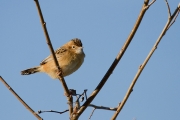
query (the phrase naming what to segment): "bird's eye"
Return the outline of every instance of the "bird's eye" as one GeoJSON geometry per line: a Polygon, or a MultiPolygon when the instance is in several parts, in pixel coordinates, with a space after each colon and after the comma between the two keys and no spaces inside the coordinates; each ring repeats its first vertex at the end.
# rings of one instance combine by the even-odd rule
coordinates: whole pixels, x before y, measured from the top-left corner
{"type": "Polygon", "coordinates": [[[73,45],[72,48],[75,49],[75,45],[73,45]]]}

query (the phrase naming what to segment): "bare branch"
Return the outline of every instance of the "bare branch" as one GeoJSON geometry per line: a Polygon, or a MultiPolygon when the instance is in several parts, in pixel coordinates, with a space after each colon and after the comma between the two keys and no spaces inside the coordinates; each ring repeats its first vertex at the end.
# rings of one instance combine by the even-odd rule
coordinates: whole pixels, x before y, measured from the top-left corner
{"type": "Polygon", "coordinates": [[[89,120],[90,120],[93,114],[96,109],[97,108],[94,108],[89,118],[89,120]]]}
{"type": "Polygon", "coordinates": [[[179,6],[178,6],[172,16],[171,15],[167,22],[159,37],[153,47],[148,55],[144,61],[142,65],[141,64],[130,86],[123,100],[120,105],[117,109],[117,110],[111,119],[111,120],[115,120],[117,116],[120,112],[125,104],[130,95],[135,84],[141,73],[149,60],[156,49],[159,43],[166,32],[168,27],[173,19],[174,19],[175,16],[178,12],[179,6]]]}
{"type": "Polygon", "coordinates": [[[171,12],[169,4],[167,0],[165,0],[165,2],[167,6],[168,12],[168,16],[170,20],[171,14],[171,12]]]}
{"type": "Polygon", "coordinates": [[[0,76],[0,79],[3,83],[11,92],[25,107],[39,120],[44,120],[35,112],[34,111],[34,110],[26,104],[23,100],[22,98],[21,100],[21,97],[8,85],[4,79],[0,76]]]}
{"type": "Polygon", "coordinates": [[[46,29],[46,24],[43,17],[40,6],[38,0],[34,0],[36,4],[36,5],[39,15],[43,29],[46,39],[48,45],[51,52],[52,56],[54,60],[55,65],[59,72],[60,73],[58,78],[59,78],[60,81],[64,89],[65,93],[66,96],[69,104],[69,109],[70,113],[69,111],[70,114],[70,116],[73,110],[73,103],[72,105],[73,100],[71,94],[70,96],[69,90],[65,81],[62,75],[62,72],[56,57],[54,51],[53,47],[51,43],[50,38],[48,34],[47,27],[46,29]]]}
{"type": "Polygon", "coordinates": [[[102,106],[98,106],[93,104],[90,104],[89,107],[94,107],[96,109],[100,109],[107,110],[116,111],[117,109],[117,107],[114,108],[102,106]]]}
{"type": "Polygon", "coordinates": [[[122,48],[119,52],[117,56],[112,64],[104,76],[101,81],[95,89],[87,100],[81,107],[77,113],[77,114],[72,117],[74,117],[73,120],[77,120],[78,118],[88,106],[93,100],[99,92],[106,82],[111,74],[112,74],[113,71],[124,54],[129,45],[133,38],[140,24],[145,13],[147,9],[143,9],[148,5],[149,1],[150,0],[146,0],[144,3],[144,4],[137,20],[130,34],[127,39],[122,48]]]}
{"type": "Polygon", "coordinates": [[[147,9],[157,0],[153,0],[144,8],[147,9]]]}
{"type": "Polygon", "coordinates": [[[70,110],[67,110],[69,109],[66,110],[62,112],[52,110],[48,111],[41,111],[41,110],[37,112],[40,114],[46,112],[51,112],[55,113],[62,114],[70,110]]]}
{"type": "MultiPolygon", "coordinates": [[[[116,111],[117,109],[117,107],[114,108],[102,106],[98,106],[93,104],[91,104],[87,107],[93,107],[95,109],[101,109],[105,110],[116,111]]],[[[38,113],[39,114],[46,112],[51,112],[55,113],[62,114],[70,110],[67,110],[69,109],[65,110],[61,112],[52,110],[46,111],[39,110],[38,113]]],[[[75,102],[76,106],[75,104],[76,108],[74,106],[74,111],[73,111],[76,115],[76,110],[79,109],[80,105],[78,101],[75,102]]],[[[77,99],[79,99],[78,96],[77,99]]],[[[119,104],[118,107],[120,104],[119,102],[119,104]]]]}
{"type": "Polygon", "coordinates": [[[173,20],[172,20],[170,25],[168,26],[167,30],[174,24],[179,14],[180,10],[180,2],[178,6],[179,9],[176,9],[179,11],[176,13],[177,12],[173,12],[177,14],[173,15],[175,14],[171,15],[174,16],[175,16],[173,20]]]}
{"type": "Polygon", "coordinates": [[[87,107],[93,107],[94,108],[89,118],[89,120],[90,120],[95,110],[98,109],[108,110],[115,111],[117,110],[117,107],[114,108],[102,106],[98,106],[93,104],[91,104],[87,107]]]}
{"type": "Polygon", "coordinates": [[[86,101],[87,99],[87,92],[86,94],[87,90],[87,89],[84,90],[86,101]]]}

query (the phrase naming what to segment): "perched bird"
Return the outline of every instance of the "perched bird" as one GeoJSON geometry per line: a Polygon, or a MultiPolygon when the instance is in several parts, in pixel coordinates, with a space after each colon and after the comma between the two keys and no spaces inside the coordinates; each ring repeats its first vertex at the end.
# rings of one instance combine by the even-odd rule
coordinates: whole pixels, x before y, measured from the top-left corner
{"type": "MultiPolygon", "coordinates": [[[[55,51],[55,54],[57,58],[57,60],[59,64],[61,69],[62,69],[62,73],[63,77],[67,76],[71,74],[77,70],[82,64],[84,60],[85,54],[84,54],[81,40],[77,38],[71,40],[55,51]]],[[[39,72],[44,72],[48,74],[51,78],[56,79],[58,78],[57,72],[58,72],[53,59],[52,55],[50,55],[39,64],[41,65],[31,68],[21,71],[21,74],[24,75],[28,75],[39,72]]]]}

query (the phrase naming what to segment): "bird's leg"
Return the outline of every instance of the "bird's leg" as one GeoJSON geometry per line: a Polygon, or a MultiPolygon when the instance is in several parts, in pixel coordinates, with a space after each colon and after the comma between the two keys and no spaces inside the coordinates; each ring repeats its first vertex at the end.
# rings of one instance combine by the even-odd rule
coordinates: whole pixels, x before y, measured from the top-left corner
{"type": "Polygon", "coordinates": [[[62,69],[57,69],[56,73],[58,77],[63,75],[62,69]]]}

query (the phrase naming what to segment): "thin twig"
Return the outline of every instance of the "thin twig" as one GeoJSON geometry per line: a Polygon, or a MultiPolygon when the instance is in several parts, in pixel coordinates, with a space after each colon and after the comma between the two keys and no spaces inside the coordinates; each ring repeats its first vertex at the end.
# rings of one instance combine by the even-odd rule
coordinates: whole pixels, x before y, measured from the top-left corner
{"type": "Polygon", "coordinates": [[[93,104],[91,104],[87,107],[93,107],[97,109],[101,109],[106,110],[116,111],[117,109],[117,107],[114,108],[102,106],[98,106],[93,104]]]}
{"type": "Polygon", "coordinates": [[[34,110],[26,104],[23,100],[22,98],[21,100],[21,97],[8,85],[4,79],[0,76],[0,79],[3,83],[12,93],[26,108],[39,120],[44,120],[35,112],[34,111],[34,110]]]}
{"type": "MultiPolygon", "coordinates": [[[[101,109],[105,110],[116,111],[117,109],[117,107],[114,108],[102,106],[98,106],[93,104],[91,104],[87,107],[92,107],[96,109],[101,109]]],[[[55,113],[62,114],[70,110],[68,109],[66,110],[65,110],[61,112],[52,110],[46,111],[39,110],[38,113],[39,114],[47,112],[51,112],[55,113]]],[[[75,103],[79,105],[76,106],[79,108],[80,104],[79,103],[75,103]]],[[[76,100],[76,102],[77,102],[77,101],[76,100]]],[[[120,103],[119,104],[120,106],[120,103]]]]}
{"type": "Polygon", "coordinates": [[[51,112],[55,113],[62,114],[70,110],[67,110],[69,109],[66,110],[62,112],[52,110],[48,111],[41,111],[41,110],[37,112],[40,114],[46,112],[51,112]]]}
{"type": "MultiPolygon", "coordinates": [[[[93,104],[91,104],[87,107],[93,107],[94,108],[89,118],[89,120],[90,120],[95,110],[96,109],[100,109],[107,110],[116,111],[117,109],[117,107],[114,108],[102,106],[98,106],[93,104]]],[[[120,103],[119,104],[120,106],[120,103]]]]}
{"type": "Polygon", "coordinates": [[[87,92],[86,94],[87,90],[87,89],[84,90],[86,101],[87,99],[87,92]]]}
{"type": "Polygon", "coordinates": [[[97,108],[94,108],[89,118],[89,120],[90,120],[93,114],[96,109],[97,108]]]}
{"type": "Polygon", "coordinates": [[[167,4],[168,12],[168,17],[170,20],[171,14],[171,12],[169,4],[167,0],[165,0],[166,6],[167,4]]]}
{"type": "Polygon", "coordinates": [[[127,39],[122,48],[118,54],[114,61],[104,76],[98,85],[87,100],[82,106],[79,110],[76,115],[72,116],[74,117],[73,120],[77,120],[79,117],[84,111],[93,100],[102,88],[110,76],[120,60],[124,54],[129,45],[133,38],[140,24],[145,13],[147,9],[144,9],[145,6],[146,8],[147,4],[148,6],[149,0],[145,0],[143,7],[143,8],[140,13],[138,18],[130,34],[127,39]]]}
{"type": "Polygon", "coordinates": [[[153,0],[144,8],[147,9],[157,0],[153,0]]]}
{"type": "MultiPolygon", "coordinates": [[[[172,23],[168,26],[167,30],[174,24],[179,14],[180,10],[180,4],[179,2],[178,9],[179,7],[177,14],[176,12],[174,19],[170,22],[172,23]]],[[[173,16],[173,15],[172,14],[172,16],[173,16]]]]}
{"type": "Polygon", "coordinates": [[[65,81],[62,75],[62,72],[56,57],[54,51],[53,47],[51,43],[50,38],[48,34],[47,27],[46,29],[46,24],[43,17],[40,6],[38,0],[34,0],[36,4],[37,9],[39,14],[40,19],[43,29],[46,39],[48,45],[51,52],[52,56],[54,60],[55,65],[58,70],[61,74],[60,73],[58,77],[64,89],[65,93],[66,96],[68,101],[70,114],[70,116],[73,110],[73,103],[72,105],[73,100],[71,94],[70,96],[69,90],[65,81]]]}
{"type": "Polygon", "coordinates": [[[153,47],[148,55],[144,61],[142,65],[141,64],[130,86],[125,96],[120,105],[117,109],[117,110],[111,119],[111,120],[115,120],[117,116],[120,112],[125,104],[130,95],[135,84],[141,73],[149,60],[156,49],[159,43],[166,32],[168,27],[175,16],[175,15],[178,11],[178,7],[173,14],[167,22],[159,37],[153,47]]]}
{"type": "Polygon", "coordinates": [[[84,93],[83,91],[83,93],[78,95],[76,102],[79,101],[79,100],[84,93]]]}
{"type": "MultiPolygon", "coordinates": [[[[169,3],[165,0],[167,6],[168,12],[168,19],[171,19],[171,21],[169,25],[166,29],[166,31],[172,26],[172,23],[173,25],[175,21],[179,14],[180,10],[180,2],[179,4],[172,15],[170,17],[169,14],[170,16],[169,11],[170,10],[168,6],[169,6],[169,3]]],[[[164,36],[166,32],[163,34],[163,36],[164,36]]]]}

